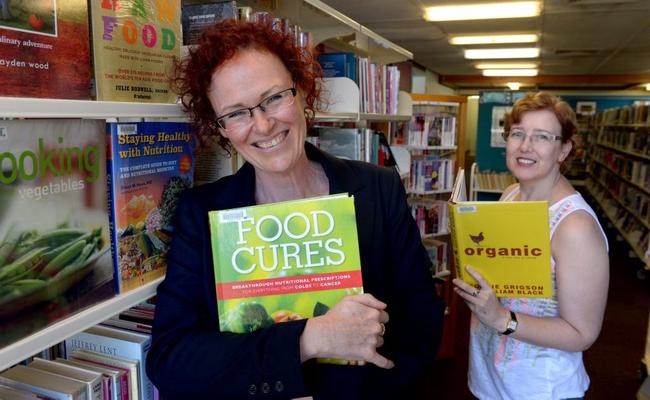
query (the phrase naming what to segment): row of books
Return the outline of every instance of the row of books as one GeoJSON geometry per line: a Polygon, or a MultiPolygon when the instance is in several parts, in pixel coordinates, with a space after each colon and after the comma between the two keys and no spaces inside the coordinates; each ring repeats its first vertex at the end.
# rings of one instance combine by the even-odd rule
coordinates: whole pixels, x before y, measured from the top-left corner
{"type": "Polygon", "coordinates": [[[605,128],[600,131],[597,138],[597,143],[598,143],[612,147],[631,153],[643,156],[650,156],[650,130],[643,128],[638,128],[634,130],[605,128]]]}
{"type": "Polygon", "coordinates": [[[179,194],[193,184],[194,158],[194,142],[187,123],[157,122],[119,123],[90,120],[41,119],[37,120],[6,120],[0,122],[3,144],[0,160],[0,313],[0,348],[92,304],[133,289],[164,275],[165,269],[164,258],[172,236],[171,218],[174,214],[179,194]]]}
{"type": "Polygon", "coordinates": [[[608,109],[594,116],[596,124],[601,125],[633,124],[646,124],[650,123],[650,116],[648,112],[650,105],[645,100],[628,106],[608,109]]]}
{"type": "Polygon", "coordinates": [[[594,160],[608,168],[624,179],[641,187],[646,188],[650,191],[650,160],[644,161],[628,157],[622,154],[594,145],[592,154],[594,160]]]}
{"type": "Polygon", "coordinates": [[[431,236],[442,235],[447,233],[449,220],[448,221],[447,203],[446,201],[431,199],[410,199],[409,202],[411,213],[416,222],[422,237],[431,236]]]}
{"type": "Polygon", "coordinates": [[[507,187],[515,182],[514,176],[508,172],[481,171],[476,173],[475,178],[474,184],[478,186],[473,189],[478,190],[489,190],[504,191],[507,187]]]}
{"type": "Polygon", "coordinates": [[[94,326],[67,339],[63,342],[64,356],[48,358],[35,357],[0,373],[0,398],[23,399],[34,399],[39,398],[81,400],[124,400],[129,399],[156,400],[160,399],[160,395],[146,374],[146,357],[151,344],[150,332],[155,306],[150,303],[143,303],[110,318],[101,324],[94,326]]]}
{"type": "Polygon", "coordinates": [[[365,128],[341,128],[322,126],[311,127],[307,140],[328,153],[344,159],[357,160],[369,162],[377,165],[388,166],[396,165],[387,140],[383,132],[365,128]]]}
{"type": "Polygon", "coordinates": [[[608,191],[606,187],[592,178],[587,178],[586,186],[591,194],[602,208],[607,217],[618,230],[630,245],[639,258],[647,263],[650,262],[650,230],[646,225],[619,203],[618,199],[608,191]]]}
{"type": "Polygon", "coordinates": [[[169,85],[169,77],[173,74],[174,60],[180,58],[182,46],[196,44],[204,28],[225,19],[267,20],[280,30],[294,35],[298,44],[311,48],[311,33],[303,30],[286,19],[275,18],[267,12],[252,12],[251,7],[237,7],[236,1],[227,1],[181,5],[180,1],[131,0],[105,1],[69,0],[56,2],[3,2],[3,15],[8,12],[9,18],[0,18],[0,57],[4,71],[0,76],[0,96],[12,96],[42,98],[162,103],[176,103],[177,97],[169,85]],[[58,79],[51,78],[54,73],[58,79]]]}
{"type": "Polygon", "coordinates": [[[628,208],[628,212],[632,213],[635,216],[650,229],[650,196],[645,192],[641,190],[636,186],[630,184],[622,180],[614,173],[601,165],[596,164],[592,171],[592,176],[594,180],[602,185],[612,196],[616,198],[621,205],[628,208]]]}
{"type": "Polygon", "coordinates": [[[424,239],[423,244],[427,252],[432,263],[431,270],[432,277],[442,278],[450,274],[449,265],[450,267],[449,247],[447,242],[434,239],[424,239]]]}
{"type": "Polygon", "coordinates": [[[411,163],[410,174],[407,191],[416,194],[426,194],[436,191],[450,191],[452,187],[454,179],[455,160],[444,158],[434,155],[419,155],[412,158],[411,163]]]}
{"type": "MultiPolygon", "coordinates": [[[[419,147],[434,146],[452,147],[456,145],[456,115],[447,113],[434,111],[424,112],[419,111],[414,113],[410,121],[408,135],[405,141],[407,145],[419,147]]],[[[423,109],[420,106],[418,110],[423,109]]]]}

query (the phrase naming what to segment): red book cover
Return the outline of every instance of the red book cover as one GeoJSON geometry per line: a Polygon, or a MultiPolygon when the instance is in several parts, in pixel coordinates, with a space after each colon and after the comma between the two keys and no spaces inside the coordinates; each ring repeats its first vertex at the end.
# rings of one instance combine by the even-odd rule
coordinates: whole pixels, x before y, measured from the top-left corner
{"type": "Polygon", "coordinates": [[[0,0],[0,96],[77,99],[90,99],[91,70],[87,0],[0,0]]]}

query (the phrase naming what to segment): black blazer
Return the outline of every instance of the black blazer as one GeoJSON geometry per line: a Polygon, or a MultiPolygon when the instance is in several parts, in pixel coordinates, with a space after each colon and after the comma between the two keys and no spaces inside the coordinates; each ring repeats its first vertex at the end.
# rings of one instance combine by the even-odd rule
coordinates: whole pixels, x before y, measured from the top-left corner
{"type": "Polygon", "coordinates": [[[168,268],[165,279],[158,288],[152,346],[147,359],[147,373],[165,399],[283,399],[310,395],[317,399],[403,398],[417,374],[433,361],[440,340],[444,305],[436,294],[429,269],[430,262],[421,243],[419,232],[408,209],[402,184],[395,170],[364,163],[337,159],[306,143],[307,156],[322,165],[330,183],[330,193],[346,192],[354,195],[357,221],[364,291],[387,303],[390,320],[386,325],[385,344],[378,351],[396,363],[392,370],[384,370],[369,364],[361,367],[300,362],[299,340],[306,321],[285,322],[248,334],[236,334],[219,331],[213,268],[209,236],[208,211],[254,205],[255,170],[248,162],[237,173],[210,184],[190,189],[183,194],[176,214],[172,244],[167,256],[168,268]]]}

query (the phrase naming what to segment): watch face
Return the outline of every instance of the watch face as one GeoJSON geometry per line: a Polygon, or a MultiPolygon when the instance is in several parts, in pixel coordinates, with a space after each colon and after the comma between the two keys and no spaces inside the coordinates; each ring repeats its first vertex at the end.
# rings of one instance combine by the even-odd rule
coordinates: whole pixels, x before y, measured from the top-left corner
{"type": "Polygon", "coordinates": [[[515,331],[517,329],[518,321],[516,320],[511,319],[508,324],[507,326],[507,330],[515,331]]]}

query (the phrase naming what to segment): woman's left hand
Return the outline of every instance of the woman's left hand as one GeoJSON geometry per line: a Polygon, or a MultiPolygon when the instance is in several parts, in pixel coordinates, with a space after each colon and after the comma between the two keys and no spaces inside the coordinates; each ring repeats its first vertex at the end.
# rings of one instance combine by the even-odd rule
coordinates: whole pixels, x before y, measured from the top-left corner
{"type": "Polygon", "coordinates": [[[510,317],[509,311],[499,302],[490,284],[476,271],[470,266],[466,266],[467,272],[480,284],[480,290],[458,278],[453,280],[454,290],[459,296],[463,298],[470,309],[482,323],[500,332],[504,331],[510,317]]]}

